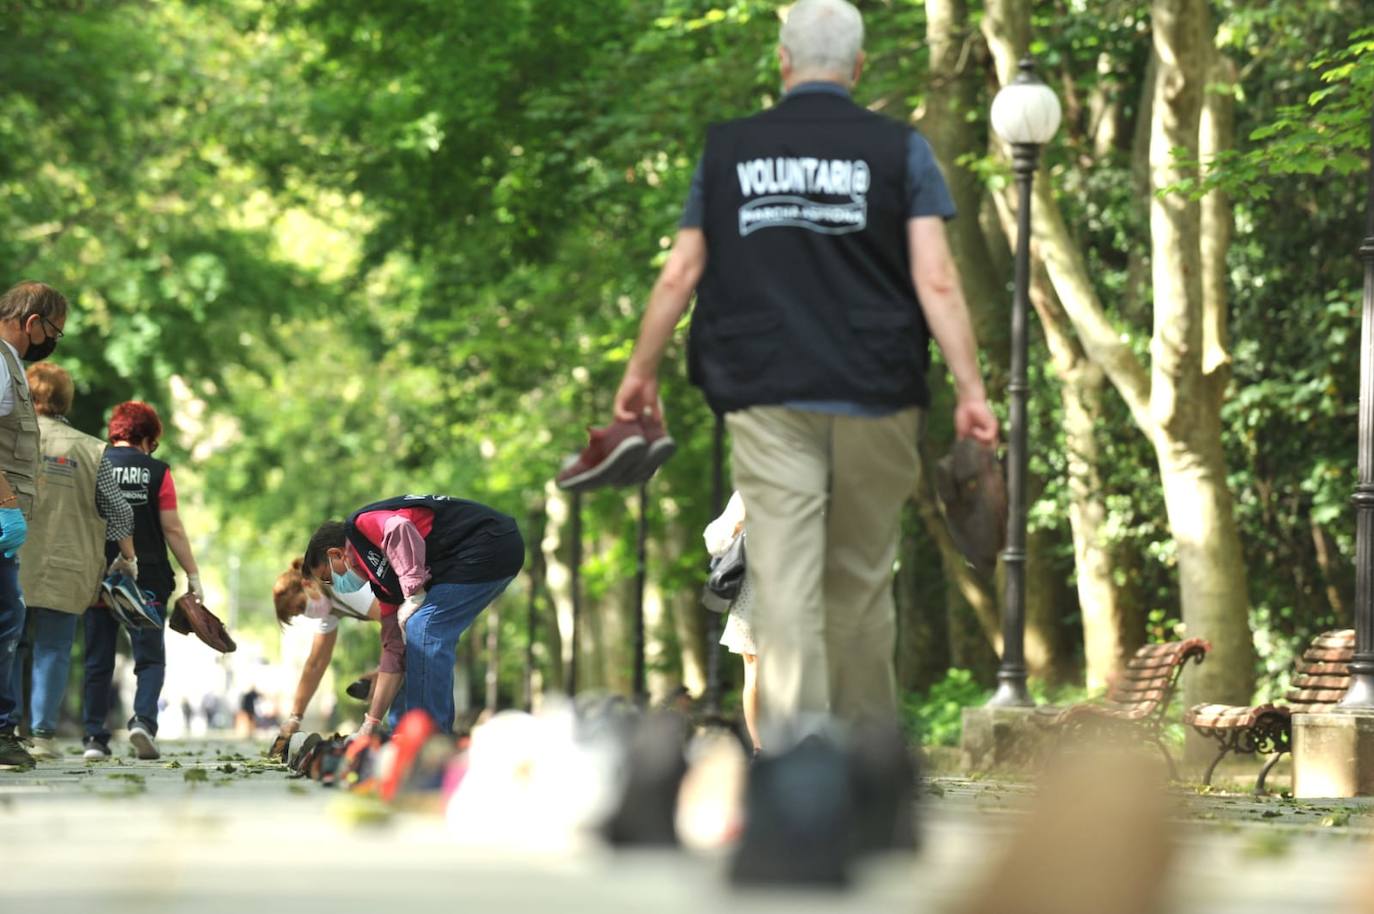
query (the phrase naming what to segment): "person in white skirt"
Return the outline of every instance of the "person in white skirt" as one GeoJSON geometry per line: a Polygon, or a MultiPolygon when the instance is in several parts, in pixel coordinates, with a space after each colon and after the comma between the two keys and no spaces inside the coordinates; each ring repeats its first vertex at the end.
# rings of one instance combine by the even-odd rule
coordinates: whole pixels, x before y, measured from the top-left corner
{"type": "MultiPolygon", "coordinates": [[[[730,651],[741,656],[744,666],[744,678],[741,695],[742,708],[746,726],[756,754],[761,746],[758,733],[757,651],[754,639],[751,615],[754,604],[754,589],[746,558],[746,574],[739,593],[731,605],[720,643],[730,651]]],[[[723,555],[737,536],[744,534],[745,507],[739,492],[734,492],[722,514],[706,527],[703,534],[708,553],[714,558],[723,555]]]]}

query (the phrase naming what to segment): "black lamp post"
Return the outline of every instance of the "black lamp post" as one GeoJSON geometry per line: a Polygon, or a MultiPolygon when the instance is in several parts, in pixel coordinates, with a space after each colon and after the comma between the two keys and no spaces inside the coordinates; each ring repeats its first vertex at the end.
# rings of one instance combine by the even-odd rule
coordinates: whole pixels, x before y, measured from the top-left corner
{"type": "MultiPolygon", "coordinates": [[[[1355,621],[1356,647],[1350,667],[1351,683],[1339,708],[1355,711],[1374,711],[1374,583],[1371,579],[1371,565],[1374,561],[1374,159],[1372,159],[1366,207],[1366,235],[1359,249],[1364,265],[1364,276],[1358,433],[1358,479],[1352,500],[1356,514],[1357,533],[1355,621]]],[[[1371,142],[1374,143],[1374,112],[1371,112],[1371,142]]]]}
{"type": "Polygon", "coordinates": [[[1040,147],[1054,135],[1062,116],[1056,94],[1035,75],[1032,58],[1022,58],[1016,78],[996,95],[991,110],[992,129],[1012,147],[1013,169],[1018,191],[1018,226],[1011,330],[1010,409],[1008,448],[1008,531],[1002,557],[1005,568],[1003,615],[1003,648],[997,690],[988,705],[996,707],[1033,707],[1026,683],[1027,670],[1024,657],[1026,533],[1027,522],[1026,481],[1028,459],[1027,428],[1028,299],[1032,185],[1040,147]]]}

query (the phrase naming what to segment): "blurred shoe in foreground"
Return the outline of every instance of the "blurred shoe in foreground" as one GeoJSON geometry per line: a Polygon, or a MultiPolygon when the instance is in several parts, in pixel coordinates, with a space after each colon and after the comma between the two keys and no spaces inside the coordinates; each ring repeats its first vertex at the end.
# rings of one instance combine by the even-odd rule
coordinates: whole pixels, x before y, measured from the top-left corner
{"type": "Polygon", "coordinates": [[[793,732],[776,732],[765,738],[765,745],[791,746],[781,753],[760,755],[749,768],[744,833],[732,860],[730,878],[738,886],[779,884],[843,886],[848,882],[852,862],[866,855],[892,851],[910,851],[916,847],[917,773],[914,758],[899,727],[893,722],[871,722],[848,727],[823,719],[795,722],[793,732]]]}
{"type": "Polygon", "coordinates": [[[988,869],[966,902],[955,907],[956,914],[1160,914],[1168,910],[1168,876],[1175,849],[1168,825],[1170,802],[1165,789],[1165,772],[1156,759],[1122,751],[1069,757],[1048,774],[1031,810],[1011,840],[1003,859],[988,869]]]}
{"type": "Polygon", "coordinates": [[[688,771],[683,779],[678,795],[675,817],[676,834],[681,844],[691,850],[706,851],[724,848],[738,839],[743,829],[745,792],[749,771],[748,757],[738,736],[724,729],[712,729],[694,738],[687,748],[688,771]]]}
{"type": "Polygon", "coordinates": [[[690,723],[683,715],[670,711],[656,711],[641,719],[629,739],[625,761],[627,777],[619,805],[606,824],[603,834],[611,844],[622,846],[670,846],[678,844],[675,826],[679,790],[687,770],[685,752],[690,732],[690,723]]]}

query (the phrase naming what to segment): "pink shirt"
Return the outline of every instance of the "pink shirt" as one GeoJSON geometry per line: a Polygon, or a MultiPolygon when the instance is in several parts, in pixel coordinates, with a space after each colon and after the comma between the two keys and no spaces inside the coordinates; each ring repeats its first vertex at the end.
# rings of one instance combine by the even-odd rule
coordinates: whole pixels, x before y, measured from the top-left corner
{"type": "MultiPolygon", "coordinates": [[[[359,515],[354,523],[366,539],[379,545],[390,563],[400,582],[403,595],[407,597],[423,589],[429,577],[424,539],[433,528],[433,512],[428,508],[418,507],[395,510],[378,510],[359,515]]],[[[396,612],[398,605],[380,601],[382,616],[396,612]]],[[[367,567],[350,544],[359,565],[367,567]]],[[[376,581],[368,570],[369,579],[376,581]]]]}
{"type": "MultiPolygon", "coordinates": [[[[424,589],[429,577],[426,559],[425,538],[433,528],[433,513],[429,508],[416,507],[393,510],[378,510],[359,515],[355,521],[357,528],[368,541],[379,544],[400,582],[403,595],[408,597],[424,589]]],[[[400,605],[379,601],[382,626],[382,656],[378,668],[383,672],[402,672],[404,668],[404,647],[395,615],[400,605]]],[[[375,580],[350,543],[349,548],[370,579],[375,580]]]]}

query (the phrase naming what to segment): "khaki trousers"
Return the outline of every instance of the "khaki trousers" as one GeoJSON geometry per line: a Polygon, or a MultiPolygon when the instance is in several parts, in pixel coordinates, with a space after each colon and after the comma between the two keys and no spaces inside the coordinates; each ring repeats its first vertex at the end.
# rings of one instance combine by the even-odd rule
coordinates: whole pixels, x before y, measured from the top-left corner
{"type": "Polygon", "coordinates": [[[731,413],[726,417],[732,440],[733,477],[745,505],[748,571],[756,592],[754,625],[758,656],[760,723],[773,731],[812,713],[828,713],[850,720],[894,714],[896,707],[894,666],[895,620],[892,581],[902,507],[912,490],[918,471],[917,430],[921,411],[913,407],[883,418],[846,417],[768,405],[731,413]]]}

